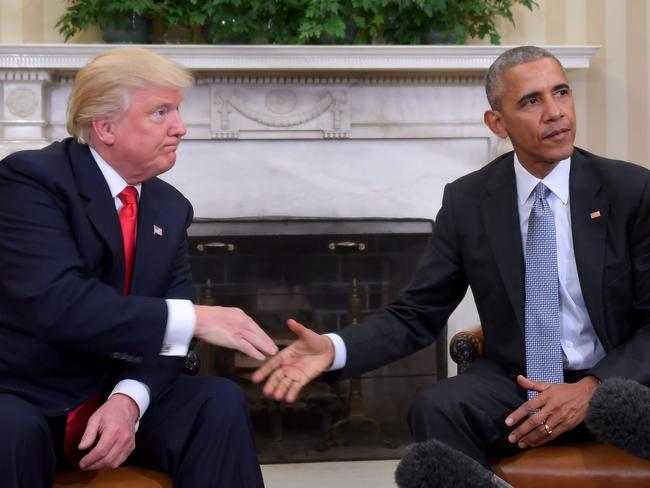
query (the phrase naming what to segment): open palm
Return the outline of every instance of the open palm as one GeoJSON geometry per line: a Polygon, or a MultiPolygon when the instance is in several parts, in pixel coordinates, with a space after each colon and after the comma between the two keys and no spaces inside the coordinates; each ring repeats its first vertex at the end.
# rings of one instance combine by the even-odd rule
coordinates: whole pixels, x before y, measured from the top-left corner
{"type": "Polygon", "coordinates": [[[297,336],[297,340],[282,350],[278,354],[271,358],[254,373],[252,378],[255,383],[259,383],[268,377],[263,390],[265,395],[270,396],[279,401],[284,400],[290,403],[296,400],[301,390],[305,385],[318,376],[331,365],[334,355],[333,345],[327,337],[318,334],[305,327],[291,318],[287,323],[289,327],[297,336]]]}

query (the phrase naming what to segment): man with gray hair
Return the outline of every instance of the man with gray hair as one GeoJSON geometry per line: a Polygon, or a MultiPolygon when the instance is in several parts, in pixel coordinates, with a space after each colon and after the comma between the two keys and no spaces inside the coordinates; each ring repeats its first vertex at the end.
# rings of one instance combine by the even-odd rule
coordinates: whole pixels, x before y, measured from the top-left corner
{"type": "Polygon", "coordinates": [[[176,149],[186,131],[179,112],[183,89],[194,82],[189,72],[161,56],[141,48],[121,48],[101,53],[77,74],[70,98],[67,128],[74,137],[57,142],[41,150],[16,152],[0,162],[0,431],[3,437],[0,460],[3,487],[45,488],[53,485],[55,470],[79,466],[83,471],[119,467],[128,457],[130,463],[169,473],[176,487],[263,487],[245,395],[237,385],[222,378],[194,377],[180,374],[192,337],[240,351],[258,360],[277,351],[276,346],[254,321],[238,308],[193,306],[186,231],[192,220],[192,206],[177,190],[156,177],[176,164],[176,149]]]}
{"type": "Polygon", "coordinates": [[[620,376],[650,385],[650,221],[650,171],[634,164],[606,159],[575,147],[575,113],[571,89],[561,64],[551,53],[538,47],[526,46],[508,50],[495,60],[486,77],[486,92],[491,108],[483,114],[485,123],[498,137],[509,138],[515,151],[502,155],[479,170],[447,185],[428,247],[410,283],[388,308],[337,334],[320,336],[292,320],[288,323],[299,339],[269,360],[254,375],[254,381],[265,381],[265,394],[292,402],[305,384],[325,371],[331,380],[353,377],[408,355],[434,342],[470,286],[473,292],[484,334],[484,353],[466,372],[423,389],[415,400],[408,419],[415,440],[437,439],[489,467],[488,459],[562,439],[588,437],[583,425],[589,401],[600,380],[620,376]]]}

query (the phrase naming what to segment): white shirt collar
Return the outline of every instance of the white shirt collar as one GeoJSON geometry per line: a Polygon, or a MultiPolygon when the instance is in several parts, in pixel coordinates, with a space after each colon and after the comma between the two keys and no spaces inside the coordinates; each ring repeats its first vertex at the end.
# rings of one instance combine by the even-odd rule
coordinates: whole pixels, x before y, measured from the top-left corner
{"type": "Polygon", "coordinates": [[[571,157],[567,158],[559,162],[551,172],[542,180],[528,172],[520,163],[515,152],[514,157],[514,166],[519,204],[522,205],[527,201],[537,184],[541,181],[566,205],[569,198],[569,180],[571,157]]]}
{"type": "MultiPolygon", "coordinates": [[[[116,172],[114,168],[107,163],[99,154],[95,149],[89,146],[90,151],[93,157],[104,177],[109,187],[112,197],[116,198],[119,193],[127,186],[129,186],[127,182],[116,172]]],[[[141,184],[133,185],[136,189],[138,193],[138,199],[141,192],[141,184]]]]}

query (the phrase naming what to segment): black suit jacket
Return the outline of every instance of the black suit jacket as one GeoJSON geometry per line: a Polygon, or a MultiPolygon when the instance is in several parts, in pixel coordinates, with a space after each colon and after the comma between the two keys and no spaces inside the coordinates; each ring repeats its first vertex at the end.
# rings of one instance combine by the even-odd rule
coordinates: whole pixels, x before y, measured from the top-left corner
{"type": "Polygon", "coordinates": [[[137,245],[130,296],[123,296],[124,256],[119,219],[107,184],[87,147],[68,139],[39,150],[14,153],[0,162],[0,390],[20,395],[49,415],[59,415],[81,403],[99,388],[110,390],[118,379],[133,378],[148,385],[153,400],[182,370],[182,359],[160,356],[167,318],[167,307],[164,298],[190,298],[191,279],[187,254],[186,230],[192,219],[191,205],[177,190],[156,177],[142,185],[138,216],[137,245]],[[162,230],[162,235],[153,231],[155,225],[162,230]]]}
{"type": "MultiPolygon", "coordinates": [[[[476,302],[485,338],[485,356],[498,363],[510,374],[525,373],[524,308],[524,266],[513,163],[513,153],[498,158],[483,168],[452,183],[445,188],[443,203],[425,254],[410,284],[387,309],[363,321],[362,325],[345,328],[341,333],[347,348],[347,364],[339,377],[354,376],[405,356],[433,342],[470,285],[476,302]]],[[[590,372],[599,378],[622,376],[650,385],[650,211],[650,171],[636,165],[605,159],[576,148],[572,156],[570,176],[571,225],[579,280],[589,316],[607,355],[590,372]],[[591,213],[599,211],[601,216],[592,219],[591,213]]]]}

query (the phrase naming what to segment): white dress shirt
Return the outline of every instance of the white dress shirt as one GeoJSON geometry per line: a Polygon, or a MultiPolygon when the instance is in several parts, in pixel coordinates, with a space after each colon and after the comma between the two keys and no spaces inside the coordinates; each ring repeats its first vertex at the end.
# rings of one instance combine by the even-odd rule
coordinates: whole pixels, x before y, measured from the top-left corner
{"type": "MultiPolygon", "coordinates": [[[[183,356],[187,354],[194,330],[196,318],[193,306],[190,300],[166,299],[168,315],[165,333],[161,350],[161,355],[168,356],[183,356]]],[[[117,383],[112,391],[111,395],[118,393],[125,394],[134,400],[138,406],[141,418],[150,404],[150,391],[147,385],[134,379],[124,379],[117,383]]],[[[89,148],[108,185],[118,213],[123,205],[118,195],[128,184],[94,149],[89,148]]],[[[134,185],[137,191],[139,200],[142,185],[134,185]]]]}
{"type": "MultiPolygon", "coordinates": [[[[605,352],[594,330],[585,305],[578,277],[572,238],[569,195],[570,158],[560,162],[543,181],[551,192],[547,200],[554,216],[558,258],[560,321],[564,369],[573,370],[589,369],[605,356],[605,352]]],[[[518,199],[518,206],[522,244],[525,256],[525,245],[528,227],[528,221],[534,198],[532,192],[540,180],[524,169],[515,154],[514,161],[518,199]]],[[[328,371],[343,369],[347,360],[347,352],[345,344],[340,335],[333,334],[325,334],[332,339],[334,347],[334,360],[328,371]]]]}

